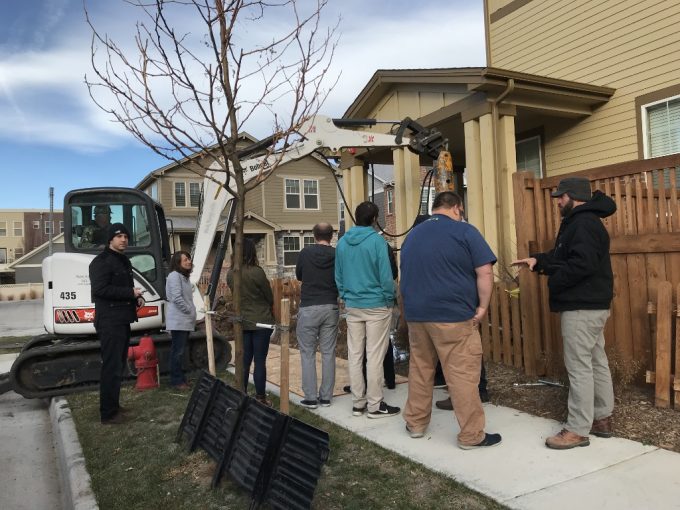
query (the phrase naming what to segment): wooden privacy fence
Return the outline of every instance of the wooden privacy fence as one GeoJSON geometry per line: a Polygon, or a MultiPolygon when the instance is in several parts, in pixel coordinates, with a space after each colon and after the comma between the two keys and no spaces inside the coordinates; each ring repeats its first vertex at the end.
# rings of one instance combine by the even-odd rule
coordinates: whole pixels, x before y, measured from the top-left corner
{"type": "Polygon", "coordinates": [[[653,356],[655,371],[647,370],[647,383],[655,383],[655,406],[664,408],[673,407],[680,410],[680,285],[677,286],[676,299],[673,301],[673,285],[669,282],[660,282],[657,291],[657,301],[648,303],[648,311],[653,318],[652,322],[655,332],[654,352],[653,356]]]}
{"type": "MultiPolygon", "coordinates": [[[[676,287],[680,281],[680,204],[678,197],[680,155],[633,161],[537,180],[529,171],[513,175],[518,257],[523,258],[531,253],[545,251],[551,248],[561,220],[556,202],[550,195],[561,179],[570,176],[588,177],[593,187],[612,197],[617,205],[616,213],[603,221],[611,239],[610,249],[614,281],[614,298],[605,334],[608,351],[623,363],[639,363],[640,369],[653,369],[653,349],[647,309],[647,301],[655,301],[659,283],[666,280],[676,287]]],[[[525,270],[519,273],[521,316],[523,339],[524,365],[527,375],[562,372],[562,343],[558,315],[549,312],[546,279],[525,270]]]]}

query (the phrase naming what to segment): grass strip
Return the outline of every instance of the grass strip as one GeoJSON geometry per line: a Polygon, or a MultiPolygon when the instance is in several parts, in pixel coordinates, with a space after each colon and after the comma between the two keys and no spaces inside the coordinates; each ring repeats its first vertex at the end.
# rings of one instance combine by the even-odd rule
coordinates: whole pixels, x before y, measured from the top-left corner
{"type": "MultiPolygon", "coordinates": [[[[138,392],[129,386],[123,387],[121,403],[131,411],[131,422],[117,426],[103,426],[99,424],[98,393],[90,392],[68,397],[91,478],[93,489],[101,509],[237,509],[249,507],[250,497],[225,475],[217,490],[209,488],[215,464],[202,450],[188,455],[186,445],[178,445],[173,442],[190,395],[173,390],[166,385],[157,390],[138,392]]],[[[313,509],[500,509],[505,507],[441,474],[437,473],[337,426],[302,408],[292,405],[291,416],[330,433],[331,455],[324,467],[316,489],[313,509]]],[[[224,379],[231,383],[231,374],[227,374],[224,379]]],[[[278,398],[270,396],[277,407],[278,398]]]]}

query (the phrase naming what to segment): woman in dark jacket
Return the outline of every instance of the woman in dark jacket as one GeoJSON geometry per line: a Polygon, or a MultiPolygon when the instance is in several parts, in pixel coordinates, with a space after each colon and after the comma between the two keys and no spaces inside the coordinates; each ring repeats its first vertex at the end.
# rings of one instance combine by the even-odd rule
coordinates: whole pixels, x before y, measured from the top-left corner
{"type": "MultiPolygon", "coordinates": [[[[272,310],[273,302],[273,295],[270,284],[263,269],[259,266],[254,241],[244,238],[243,257],[241,268],[241,309],[243,336],[244,392],[247,392],[250,367],[254,359],[255,366],[253,375],[257,400],[267,405],[272,405],[266,398],[265,390],[266,382],[266,359],[268,352],[271,329],[256,328],[256,323],[269,324],[274,324],[274,318],[272,310]]],[[[233,271],[229,270],[227,277],[227,282],[233,293],[234,289],[233,271]]]]}

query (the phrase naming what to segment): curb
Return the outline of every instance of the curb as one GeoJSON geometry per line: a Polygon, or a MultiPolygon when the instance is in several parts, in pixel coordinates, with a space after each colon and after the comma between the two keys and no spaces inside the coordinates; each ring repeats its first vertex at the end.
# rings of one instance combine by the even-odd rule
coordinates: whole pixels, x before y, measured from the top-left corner
{"type": "Polygon", "coordinates": [[[60,481],[61,481],[62,499],[63,508],[78,510],[94,510],[99,508],[91,488],[91,480],[86,468],[84,458],[81,447],[68,403],[63,397],[55,397],[50,400],[49,410],[60,481]]]}

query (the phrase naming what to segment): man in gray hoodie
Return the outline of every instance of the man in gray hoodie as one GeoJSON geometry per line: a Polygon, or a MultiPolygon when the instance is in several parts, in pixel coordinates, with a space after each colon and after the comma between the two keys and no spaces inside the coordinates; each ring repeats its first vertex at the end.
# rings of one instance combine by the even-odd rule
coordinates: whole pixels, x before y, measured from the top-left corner
{"type": "Polygon", "coordinates": [[[330,244],[333,234],[333,227],[327,223],[321,223],[314,226],[313,231],[315,244],[304,248],[299,254],[296,266],[296,278],[302,282],[300,307],[298,312],[296,333],[301,356],[302,386],[305,398],[301,402],[302,406],[313,409],[319,405],[330,406],[335,382],[335,350],[337,338],[339,314],[338,305],[338,292],[334,278],[335,250],[330,244]],[[321,386],[317,387],[316,356],[316,346],[318,342],[322,360],[321,386]]]}

